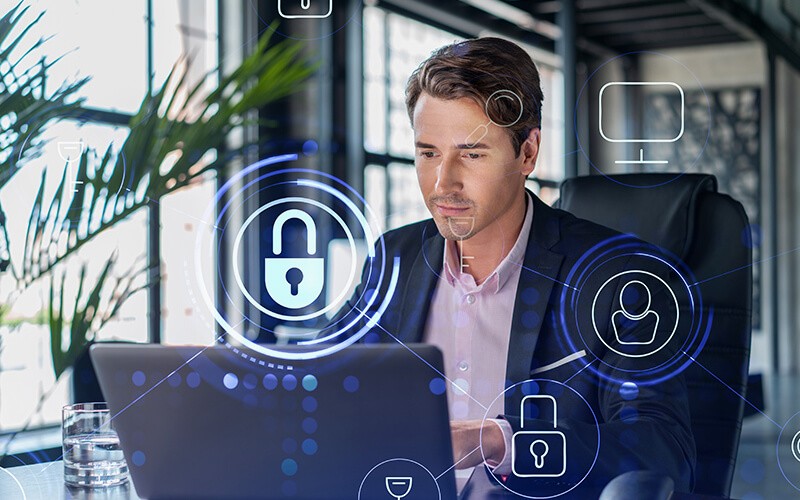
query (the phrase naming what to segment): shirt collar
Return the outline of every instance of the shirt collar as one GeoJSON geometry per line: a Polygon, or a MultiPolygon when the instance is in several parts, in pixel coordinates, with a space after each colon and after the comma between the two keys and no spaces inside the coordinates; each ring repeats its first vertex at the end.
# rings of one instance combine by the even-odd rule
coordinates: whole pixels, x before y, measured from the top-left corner
{"type": "MultiPolygon", "coordinates": [[[[497,293],[507,282],[510,277],[516,272],[522,264],[527,246],[533,219],[533,202],[530,194],[526,192],[526,211],[524,221],[517,239],[511,250],[497,267],[477,289],[489,286],[492,293],[497,293]]],[[[466,273],[462,273],[459,261],[457,245],[454,240],[445,240],[443,263],[444,275],[447,282],[450,286],[455,286],[456,282],[464,278],[475,287],[471,276],[466,273]]]]}

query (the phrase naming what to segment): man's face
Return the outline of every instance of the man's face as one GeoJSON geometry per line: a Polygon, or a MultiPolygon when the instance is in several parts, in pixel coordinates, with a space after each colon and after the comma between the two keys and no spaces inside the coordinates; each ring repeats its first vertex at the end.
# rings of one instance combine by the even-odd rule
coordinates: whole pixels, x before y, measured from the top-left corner
{"type": "Polygon", "coordinates": [[[491,123],[482,106],[467,98],[444,100],[422,93],[414,109],[413,120],[416,147],[415,164],[422,194],[440,233],[447,239],[468,239],[494,224],[505,231],[509,211],[524,194],[524,179],[532,172],[538,150],[538,129],[533,132],[536,140],[529,140],[523,145],[522,154],[516,155],[510,134],[504,129],[491,123]],[[486,135],[476,143],[470,144],[482,135],[474,133],[478,127],[486,127],[486,135]]]}

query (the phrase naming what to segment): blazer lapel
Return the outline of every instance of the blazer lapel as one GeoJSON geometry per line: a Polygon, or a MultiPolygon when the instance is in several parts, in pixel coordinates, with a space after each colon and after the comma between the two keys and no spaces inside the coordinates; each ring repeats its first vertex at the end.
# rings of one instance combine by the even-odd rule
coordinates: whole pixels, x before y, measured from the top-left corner
{"type": "MultiPolygon", "coordinates": [[[[404,290],[400,309],[399,328],[398,337],[405,342],[417,343],[422,342],[432,297],[439,275],[442,271],[444,251],[444,240],[431,220],[431,223],[423,225],[420,249],[416,255],[407,274],[409,277],[404,290]]],[[[401,266],[405,264],[401,261],[401,266]]]]}
{"type": "Polygon", "coordinates": [[[529,379],[534,355],[542,325],[545,320],[553,287],[556,282],[564,256],[549,249],[560,239],[558,217],[554,210],[532,195],[534,206],[533,221],[521,272],[515,302],[510,336],[506,375],[508,385],[529,379]]]}

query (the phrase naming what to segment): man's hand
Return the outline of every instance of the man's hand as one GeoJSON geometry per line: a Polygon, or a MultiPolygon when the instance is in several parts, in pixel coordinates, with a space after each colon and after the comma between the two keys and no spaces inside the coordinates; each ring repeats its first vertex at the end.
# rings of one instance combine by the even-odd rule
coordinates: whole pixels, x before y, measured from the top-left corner
{"type": "Polygon", "coordinates": [[[487,463],[491,466],[497,465],[502,461],[505,451],[505,444],[502,432],[498,424],[490,420],[469,420],[465,421],[451,421],[451,429],[452,443],[456,468],[461,469],[473,467],[482,463],[485,455],[487,463]],[[483,456],[481,452],[481,443],[483,447],[483,456]]]}

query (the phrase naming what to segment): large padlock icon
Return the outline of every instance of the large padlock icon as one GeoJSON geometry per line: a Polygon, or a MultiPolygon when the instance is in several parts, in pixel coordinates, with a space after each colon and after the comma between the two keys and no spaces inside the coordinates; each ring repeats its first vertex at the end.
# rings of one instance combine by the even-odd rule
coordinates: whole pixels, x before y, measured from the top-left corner
{"type": "Polygon", "coordinates": [[[324,259],[312,257],[292,258],[280,257],[283,249],[282,232],[284,224],[290,219],[297,219],[305,223],[307,236],[307,251],[310,256],[316,254],[317,242],[317,232],[315,222],[309,214],[299,209],[289,209],[278,216],[273,226],[272,241],[272,249],[275,257],[265,259],[265,284],[267,292],[277,304],[290,309],[297,309],[309,306],[320,296],[324,283],[324,259]]]}
{"type": "Polygon", "coordinates": [[[333,7],[333,0],[278,0],[278,9],[280,16],[288,19],[303,18],[325,18],[331,15],[333,7]]]}
{"type": "Polygon", "coordinates": [[[512,435],[512,472],[516,477],[527,478],[560,477],[566,472],[567,457],[566,438],[564,434],[557,430],[557,403],[555,397],[548,395],[530,395],[523,397],[520,406],[521,430],[512,435]],[[553,415],[553,430],[525,430],[525,403],[533,400],[545,400],[552,403],[553,415]]]}

